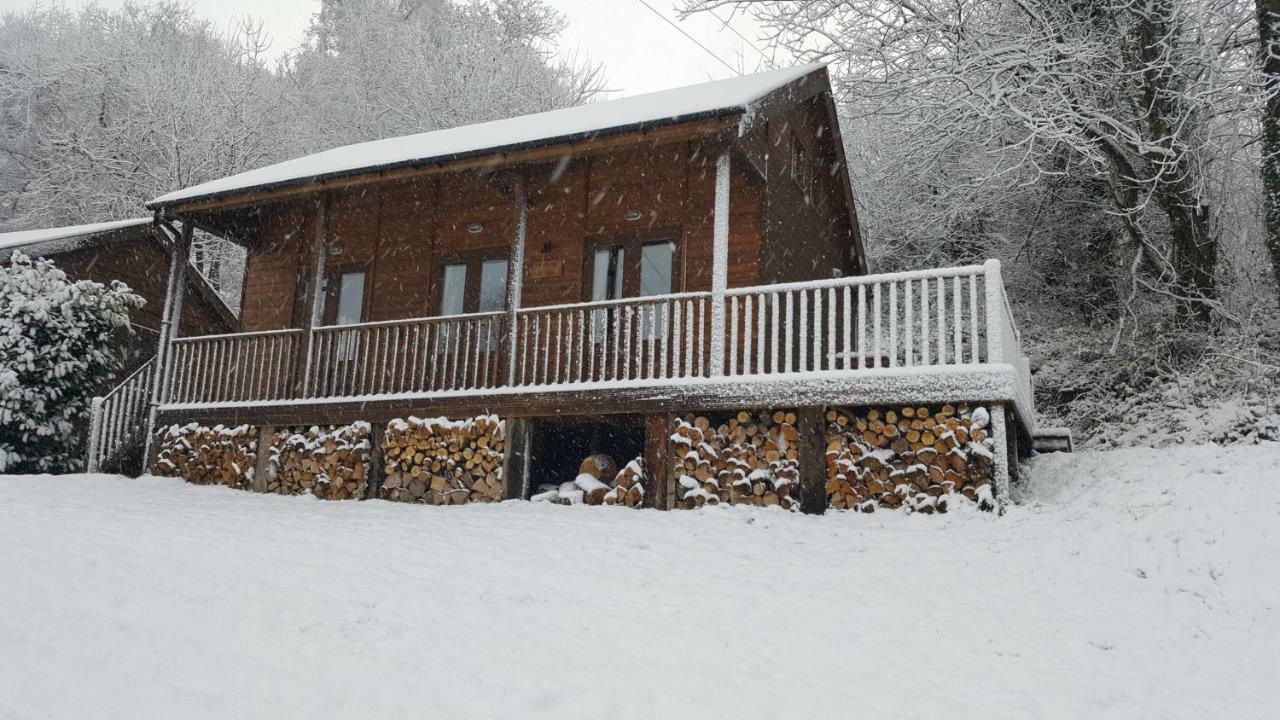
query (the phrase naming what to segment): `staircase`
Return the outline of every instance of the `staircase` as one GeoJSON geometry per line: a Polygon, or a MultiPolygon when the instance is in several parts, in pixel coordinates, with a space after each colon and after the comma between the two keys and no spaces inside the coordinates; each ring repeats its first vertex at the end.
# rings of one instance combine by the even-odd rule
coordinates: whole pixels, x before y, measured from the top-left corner
{"type": "Polygon", "coordinates": [[[87,472],[127,472],[141,468],[140,451],[145,442],[156,363],[153,357],[105,395],[93,399],[92,403],[87,462],[87,472]]]}

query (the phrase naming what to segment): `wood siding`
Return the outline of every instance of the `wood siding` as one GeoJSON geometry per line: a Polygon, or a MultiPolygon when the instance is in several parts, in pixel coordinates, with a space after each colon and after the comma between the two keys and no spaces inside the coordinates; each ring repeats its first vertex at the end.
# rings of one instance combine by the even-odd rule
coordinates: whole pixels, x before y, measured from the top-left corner
{"type": "MultiPolygon", "coordinates": [[[[584,300],[587,288],[588,248],[596,242],[617,237],[673,240],[677,245],[675,277],[682,282],[674,291],[710,289],[714,192],[714,153],[698,141],[681,141],[584,156],[565,155],[558,162],[514,168],[526,179],[529,204],[523,306],[534,307],[584,300]]],[[[461,172],[362,186],[330,193],[328,213],[329,267],[358,267],[368,272],[365,321],[401,319],[431,315],[442,263],[449,254],[486,250],[505,256],[515,231],[516,207],[488,178],[472,172],[461,172]]],[[[309,254],[317,201],[311,198],[263,207],[260,236],[251,245],[243,298],[242,327],[247,332],[300,326],[305,292],[313,262],[309,254]]],[[[760,280],[765,184],[743,163],[737,162],[732,176],[729,285],[748,286],[760,280]]]]}
{"type": "MultiPolygon", "coordinates": [[[[49,256],[72,280],[91,280],[106,284],[114,280],[122,281],[145,300],[143,307],[130,313],[131,324],[142,334],[149,334],[151,346],[159,329],[168,275],[169,257],[164,248],[151,237],[142,236],[83,248],[49,256]]],[[[179,335],[187,336],[230,332],[235,329],[201,295],[194,286],[194,281],[189,281],[184,301],[179,335]]]]}

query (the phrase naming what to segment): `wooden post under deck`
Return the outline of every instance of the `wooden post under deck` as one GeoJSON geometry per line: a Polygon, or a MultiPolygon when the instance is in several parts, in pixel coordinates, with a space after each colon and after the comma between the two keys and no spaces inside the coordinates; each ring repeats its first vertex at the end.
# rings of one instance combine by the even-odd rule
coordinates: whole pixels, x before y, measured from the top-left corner
{"type": "Polygon", "coordinates": [[[672,425],[672,419],[670,414],[649,415],[645,420],[644,469],[643,487],[644,491],[643,507],[663,509],[668,509],[671,505],[667,496],[667,480],[671,473],[671,460],[670,437],[672,425]]]}
{"type": "Polygon", "coordinates": [[[504,487],[504,499],[526,499],[528,495],[528,467],[530,444],[530,421],[525,418],[508,418],[504,420],[506,436],[504,440],[504,455],[502,479],[504,487]]]}
{"type": "Polygon", "coordinates": [[[797,410],[798,459],[800,478],[801,511],[811,514],[823,514],[827,508],[828,502],[825,485],[826,479],[824,420],[824,409],[820,407],[805,407],[797,410]]]}

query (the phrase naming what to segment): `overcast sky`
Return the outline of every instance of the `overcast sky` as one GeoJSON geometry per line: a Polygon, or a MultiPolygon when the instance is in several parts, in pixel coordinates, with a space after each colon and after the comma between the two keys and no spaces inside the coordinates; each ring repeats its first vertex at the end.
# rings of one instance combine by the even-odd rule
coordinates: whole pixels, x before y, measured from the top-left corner
{"type": "MultiPolygon", "coordinates": [[[[548,0],[566,16],[570,24],[561,41],[561,52],[576,53],[604,64],[612,98],[732,76],[734,72],[650,11],[640,0],[548,0]]],[[[312,13],[318,8],[319,0],[189,0],[199,13],[230,28],[244,14],[259,17],[274,40],[273,51],[281,52],[298,43],[312,13]]],[[[675,0],[646,0],[652,7],[670,19],[730,65],[746,72],[768,69],[761,55],[719,20],[706,14],[681,22],[676,19],[675,0]]],[[[759,30],[747,19],[740,16],[732,20],[732,27],[763,50],[765,44],[757,40],[759,30]]],[[[34,0],[0,0],[0,10],[27,9],[34,0]]],[[[122,5],[124,0],[103,0],[99,4],[110,8],[122,5]]],[[[64,4],[73,8],[89,3],[67,0],[64,4]]],[[[730,18],[727,9],[716,11],[720,18],[730,18]]]]}

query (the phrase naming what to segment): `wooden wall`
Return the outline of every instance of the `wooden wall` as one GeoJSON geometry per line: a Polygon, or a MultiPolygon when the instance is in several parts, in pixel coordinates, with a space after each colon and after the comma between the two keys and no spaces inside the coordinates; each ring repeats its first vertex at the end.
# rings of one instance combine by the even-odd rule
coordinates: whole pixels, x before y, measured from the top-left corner
{"type": "Polygon", "coordinates": [[[855,231],[850,213],[845,212],[839,173],[848,173],[846,168],[834,166],[838,158],[829,116],[819,108],[820,98],[811,98],[771,121],[765,131],[768,135],[766,226],[763,236],[761,282],[772,283],[831,278],[836,270],[845,277],[857,273],[851,253],[855,231]],[[808,158],[810,180],[803,186],[793,175],[791,170],[792,144],[796,141],[802,145],[808,158]]]}
{"type": "MultiPolygon", "coordinates": [[[[584,300],[590,244],[611,238],[671,239],[677,243],[678,291],[710,289],[714,192],[714,156],[698,141],[681,141],[584,156],[566,155],[556,162],[519,168],[530,188],[523,304],[531,307],[584,300]],[[626,219],[631,210],[642,214],[638,220],[626,219]]],[[[486,250],[505,256],[515,230],[516,213],[512,202],[476,172],[463,172],[367,185],[329,195],[330,268],[361,268],[370,274],[366,285],[366,319],[372,321],[432,315],[440,264],[451,254],[486,250]],[[484,226],[477,234],[467,230],[475,222],[484,226]]],[[[317,201],[313,198],[266,206],[260,236],[250,250],[242,309],[242,327],[246,332],[297,326],[304,315],[306,286],[314,260],[310,255],[317,201]]],[[[731,190],[729,285],[742,286],[760,282],[765,186],[743,162],[735,162],[731,190]]]]}
{"type": "MultiPolygon", "coordinates": [[[[168,276],[169,255],[155,239],[141,236],[56,254],[50,258],[73,280],[92,280],[106,284],[113,280],[122,281],[145,300],[144,306],[131,312],[130,319],[140,334],[150,334],[153,338],[158,334],[168,276]]],[[[235,329],[197,291],[192,280],[187,288],[180,325],[180,335],[198,335],[230,332],[235,329]]]]}

